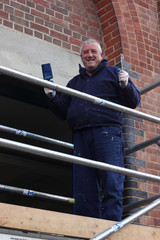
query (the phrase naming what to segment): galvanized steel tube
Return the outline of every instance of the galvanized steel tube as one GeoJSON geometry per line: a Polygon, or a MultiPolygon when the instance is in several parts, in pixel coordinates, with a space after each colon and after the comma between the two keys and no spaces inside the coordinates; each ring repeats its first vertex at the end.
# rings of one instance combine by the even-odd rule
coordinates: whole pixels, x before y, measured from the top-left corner
{"type": "Polygon", "coordinates": [[[74,163],[91,167],[99,169],[113,172],[123,174],[129,176],[152,181],[160,182],[160,177],[155,175],[145,173],[136,171],[134,170],[128,169],[105,163],[99,162],[92,160],[79,157],[51,150],[34,146],[6,139],[2,138],[0,138],[0,147],[3,147],[9,149],[16,150],[23,153],[29,153],[34,155],[41,156],[52,159],[55,159],[66,162],[74,163]]]}
{"type": "Polygon", "coordinates": [[[32,133],[22,130],[9,127],[2,125],[0,125],[0,131],[2,131],[13,134],[20,136],[27,137],[31,139],[38,140],[44,142],[50,143],[51,144],[55,144],[60,146],[69,148],[73,149],[74,148],[73,144],[69,143],[54,139],[47,137],[32,133]]]}
{"type": "Polygon", "coordinates": [[[115,233],[125,226],[139,218],[141,216],[145,214],[150,211],[156,207],[160,205],[160,198],[156,200],[147,206],[135,213],[123,220],[122,221],[117,223],[111,227],[107,230],[97,236],[92,238],[91,240],[103,240],[115,233]]]}
{"type": "Polygon", "coordinates": [[[4,185],[0,184],[0,189],[1,191],[5,191],[13,193],[19,194],[30,197],[36,197],[45,199],[61,201],[62,202],[74,204],[75,203],[75,199],[73,198],[65,197],[51,194],[45,193],[44,193],[37,191],[26,189],[4,185]]]}
{"type": "Polygon", "coordinates": [[[22,81],[26,81],[32,84],[34,84],[39,85],[39,86],[48,88],[73,96],[89,101],[95,104],[97,104],[125,113],[153,122],[160,124],[160,118],[135,110],[125,107],[109,101],[78,91],[70,88],[64,87],[59,85],[42,79],[37,77],[34,77],[30,75],[14,70],[1,66],[0,67],[0,73],[3,74],[16,78],[20,79],[22,81]]]}

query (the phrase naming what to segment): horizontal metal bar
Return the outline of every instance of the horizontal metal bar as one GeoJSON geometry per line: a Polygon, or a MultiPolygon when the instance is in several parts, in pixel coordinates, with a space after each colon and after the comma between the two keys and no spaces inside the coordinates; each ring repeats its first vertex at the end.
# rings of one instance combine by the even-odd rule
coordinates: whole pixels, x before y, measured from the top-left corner
{"type": "Polygon", "coordinates": [[[54,139],[47,137],[32,133],[18,129],[13,128],[2,125],[0,125],[0,131],[2,131],[13,134],[20,136],[27,137],[31,139],[39,140],[40,141],[49,143],[58,145],[64,147],[70,148],[72,149],[74,148],[73,144],[69,143],[54,139]]]}
{"type": "Polygon", "coordinates": [[[29,83],[39,85],[39,86],[49,88],[57,91],[62,92],[69,95],[78,97],[79,98],[84,99],[91,102],[95,104],[98,104],[103,106],[109,108],[125,113],[153,122],[160,124],[160,118],[132,109],[128,108],[106,100],[84,93],[81,92],[70,88],[61,86],[57,84],[48,81],[44,81],[43,79],[31,76],[32,75],[25,74],[18,71],[14,70],[1,66],[0,67],[0,73],[3,74],[25,81],[26,81],[29,83]]]}
{"type": "Polygon", "coordinates": [[[141,143],[137,144],[134,146],[125,150],[125,156],[126,156],[134,152],[144,148],[150,145],[155,143],[160,140],[160,135],[158,136],[157,136],[154,138],[148,140],[141,143]]]}
{"type": "Polygon", "coordinates": [[[160,205],[160,198],[156,200],[147,206],[135,213],[121,221],[122,222],[117,223],[111,227],[107,230],[97,236],[92,238],[91,240],[103,240],[115,233],[121,229],[125,226],[139,218],[141,216],[145,214],[150,211],[156,207],[160,205]]]}
{"type": "Polygon", "coordinates": [[[157,80],[157,81],[147,86],[140,90],[141,95],[144,94],[157,87],[160,86],[160,80],[157,80]]]}
{"type": "Polygon", "coordinates": [[[11,193],[15,193],[30,197],[34,197],[46,199],[53,200],[61,201],[62,202],[74,204],[75,203],[75,199],[74,198],[70,198],[56,195],[45,193],[40,192],[32,190],[20,188],[0,184],[0,190],[2,191],[6,191],[11,193]]]}
{"type": "Polygon", "coordinates": [[[139,201],[135,201],[133,202],[123,206],[123,213],[124,213],[132,209],[140,207],[148,204],[159,198],[160,200],[160,194],[153,196],[149,198],[144,199],[139,201]]]}
{"type": "Polygon", "coordinates": [[[87,166],[99,169],[113,172],[123,174],[129,176],[152,181],[160,182],[160,177],[155,175],[145,173],[136,171],[134,170],[128,169],[105,163],[79,157],[68,154],[62,153],[55,151],[30,145],[10,140],[2,138],[0,138],[0,147],[4,147],[5,148],[19,151],[19,152],[32,154],[37,156],[41,156],[52,159],[56,159],[61,161],[73,163],[87,166]]]}

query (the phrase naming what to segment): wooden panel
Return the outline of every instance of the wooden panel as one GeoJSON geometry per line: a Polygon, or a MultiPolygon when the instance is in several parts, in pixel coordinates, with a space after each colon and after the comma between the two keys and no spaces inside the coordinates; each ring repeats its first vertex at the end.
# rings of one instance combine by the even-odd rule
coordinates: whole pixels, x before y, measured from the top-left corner
{"type": "MultiPolygon", "coordinates": [[[[0,227],[13,228],[11,229],[23,230],[53,234],[60,234],[66,236],[78,237],[85,238],[90,238],[101,233],[110,227],[115,224],[115,222],[93,218],[77,216],[55,212],[19,206],[1,203],[0,204],[0,227]]],[[[122,229],[118,232],[109,237],[110,240],[145,240],[143,239],[150,240],[160,240],[160,228],[147,227],[131,224],[122,229]]]]}

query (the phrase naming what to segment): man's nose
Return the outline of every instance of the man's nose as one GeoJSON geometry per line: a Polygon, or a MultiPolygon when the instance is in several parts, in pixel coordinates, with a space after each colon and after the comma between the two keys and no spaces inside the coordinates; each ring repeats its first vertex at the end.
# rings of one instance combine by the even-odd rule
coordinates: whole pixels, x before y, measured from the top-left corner
{"type": "Polygon", "coordinates": [[[93,54],[92,51],[88,51],[88,56],[91,56],[92,58],[93,54]]]}

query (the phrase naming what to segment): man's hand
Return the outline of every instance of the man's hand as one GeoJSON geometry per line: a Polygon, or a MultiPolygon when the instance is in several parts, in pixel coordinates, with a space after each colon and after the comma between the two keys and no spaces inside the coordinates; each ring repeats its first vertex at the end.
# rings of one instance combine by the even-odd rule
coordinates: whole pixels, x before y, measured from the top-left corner
{"type": "Polygon", "coordinates": [[[47,98],[51,98],[50,99],[55,97],[56,93],[57,92],[51,89],[45,88],[44,89],[45,94],[49,97],[47,98]]]}
{"type": "MultiPolygon", "coordinates": [[[[45,94],[49,97],[47,98],[51,98],[50,99],[55,97],[56,93],[57,92],[51,89],[47,88],[44,87],[44,90],[45,94]]],[[[53,82],[53,80],[50,80],[50,82],[53,82]]]]}
{"type": "Polygon", "coordinates": [[[119,84],[122,88],[126,88],[128,84],[128,81],[129,75],[126,71],[122,70],[120,70],[119,73],[118,77],[119,75],[119,84]]]}

